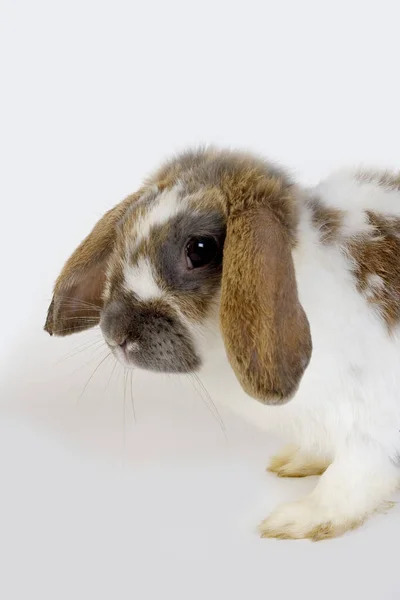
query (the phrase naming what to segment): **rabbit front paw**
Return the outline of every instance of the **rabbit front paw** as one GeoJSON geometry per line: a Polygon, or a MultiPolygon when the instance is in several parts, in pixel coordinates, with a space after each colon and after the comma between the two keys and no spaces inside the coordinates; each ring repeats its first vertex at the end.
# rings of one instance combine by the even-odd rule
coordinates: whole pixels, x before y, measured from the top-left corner
{"type": "Polygon", "coordinates": [[[261,537],[266,538],[291,539],[309,539],[316,541],[339,536],[361,525],[364,520],[363,516],[350,518],[344,513],[332,511],[329,506],[318,505],[310,496],[300,501],[284,504],[279,507],[274,511],[260,524],[259,529],[261,537]]]}
{"type": "Polygon", "coordinates": [[[295,478],[300,477],[315,476],[323,474],[329,465],[329,461],[323,457],[313,456],[303,453],[299,447],[294,445],[288,445],[279,453],[271,458],[267,471],[274,473],[280,477],[291,477],[295,478]]]}

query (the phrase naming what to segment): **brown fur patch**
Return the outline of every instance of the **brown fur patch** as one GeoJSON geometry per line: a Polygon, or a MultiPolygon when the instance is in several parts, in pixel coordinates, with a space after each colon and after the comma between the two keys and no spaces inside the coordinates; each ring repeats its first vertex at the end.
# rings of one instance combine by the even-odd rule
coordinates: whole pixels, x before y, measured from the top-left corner
{"type": "Polygon", "coordinates": [[[357,281],[357,286],[371,304],[377,308],[390,329],[400,322],[400,217],[391,217],[367,210],[368,222],[374,228],[373,233],[353,238],[347,243],[347,250],[354,263],[354,271],[357,281]]]}
{"type": "Polygon", "coordinates": [[[389,171],[359,170],[356,175],[357,180],[361,182],[371,183],[375,183],[382,187],[386,189],[393,190],[400,190],[400,173],[394,173],[389,171]]]}
{"type": "Polygon", "coordinates": [[[100,309],[103,304],[103,294],[106,278],[106,269],[116,241],[116,228],[118,223],[127,210],[141,195],[142,191],[131,195],[105,214],[95,226],[92,231],[78,247],[66,263],[55,284],[53,298],[49,308],[44,329],[51,334],[66,335],[92,327],[98,323],[100,318],[100,309]]]}
{"type": "Polygon", "coordinates": [[[298,299],[291,249],[295,242],[294,230],[297,216],[293,208],[293,201],[288,187],[283,180],[270,176],[248,186],[246,179],[238,180],[236,188],[229,187],[229,217],[225,244],[220,315],[223,335],[229,360],[244,390],[253,397],[270,404],[286,402],[295,392],[311,355],[311,340],[308,322],[298,299]]]}
{"type": "Polygon", "coordinates": [[[311,212],[312,223],[319,232],[322,243],[327,244],[335,242],[339,237],[343,219],[343,212],[334,208],[324,206],[324,204],[317,198],[311,198],[306,202],[311,212]]]}
{"type": "MultiPolygon", "coordinates": [[[[276,186],[286,190],[293,185],[284,172],[277,167],[246,153],[225,151],[212,148],[206,148],[202,150],[188,151],[169,161],[147,180],[148,185],[157,185],[159,189],[172,188],[179,180],[186,194],[195,194],[202,197],[202,202],[207,207],[218,205],[226,214],[235,208],[241,210],[252,201],[250,191],[253,187],[257,196],[256,188],[260,184],[264,186],[268,180],[271,189],[276,186]]],[[[295,222],[294,216],[294,203],[291,196],[286,195],[286,202],[275,193],[270,198],[271,208],[275,208],[277,216],[287,219],[287,225],[292,227],[295,222]]],[[[265,197],[261,203],[265,205],[265,197]]]]}

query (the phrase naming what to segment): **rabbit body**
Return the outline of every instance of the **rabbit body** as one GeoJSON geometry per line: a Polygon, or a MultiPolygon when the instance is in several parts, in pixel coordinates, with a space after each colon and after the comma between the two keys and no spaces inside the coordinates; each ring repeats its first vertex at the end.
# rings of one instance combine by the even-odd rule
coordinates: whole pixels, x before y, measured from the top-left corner
{"type": "Polygon", "coordinates": [[[337,174],[306,194],[311,197],[316,196],[329,208],[346,211],[343,230],[330,244],[321,244],[321,231],[313,224],[306,203],[303,207],[299,229],[299,241],[293,253],[299,297],[310,324],[313,343],[312,357],[294,398],[282,406],[265,406],[250,401],[238,385],[227,359],[222,339],[214,336],[215,328],[210,328],[208,360],[203,368],[202,375],[210,390],[214,390],[215,399],[226,403],[257,425],[267,429],[273,428],[308,451],[332,458],[352,437],[359,435],[377,441],[394,461],[400,454],[400,326],[389,332],[379,310],[367,301],[374,288],[383,284],[378,275],[371,274],[371,289],[362,294],[355,285],[353,260],[345,248],[350,237],[364,235],[368,229],[365,211],[375,209],[400,219],[400,190],[385,189],[373,182],[359,182],[348,170],[337,174]]]}
{"type": "Polygon", "coordinates": [[[391,234],[397,237],[400,250],[400,190],[381,183],[375,179],[364,181],[351,172],[341,171],[306,193],[306,197],[318,199],[325,208],[341,211],[343,216],[342,228],[330,242],[321,244],[321,229],[313,222],[307,202],[303,204],[299,228],[298,245],[292,250],[300,301],[309,320],[313,344],[313,354],[294,398],[283,406],[264,406],[250,400],[238,385],[226,357],[222,339],[215,350],[203,371],[205,385],[215,400],[224,403],[257,426],[280,433],[290,444],[270,462],[270,470],[282,476],[297,477],[323,474],[316,488],[306,499],[281,506],[261,524],[260,531],[264,537],[300,538],[309,537],[315,540],[337,535],[360,524],[372,512],[384,506],[400,480],[400,326],[389,331],[378,303],[370,303],[386,284],[379,274],[371,272],[365,290],[361,293],[355,284],[357,268],[347,246],[349,239],[358,239],[360,244],[371,235],[373,241],[382,233],[372,231],[367,221],[367,211],[376,211],[397,226],[391,234]]]}
{"type": "Polygon", "coordinates": [[[58,281],[45,328],[51,333],[68,333],[100,323],[106,341],[121,362],[155,370],[189,372],[196,369],[214,401],[227,406],[261,428],[281,434],[290,445],[271,460],[270,470],[281,476],[322,475],[315,489],[304,499],[278,507],[259,527],[262,537],[322,539],[337,536],[361,524],[371,513],[385,507],[400,480],[400,178],[388,173],[342,170],[309,190],[293,185],[279,169],[243,155],[205,151],[185,154],[157,172],[138,193],[122,202],[105,216],[68,261],[58,281]]]}

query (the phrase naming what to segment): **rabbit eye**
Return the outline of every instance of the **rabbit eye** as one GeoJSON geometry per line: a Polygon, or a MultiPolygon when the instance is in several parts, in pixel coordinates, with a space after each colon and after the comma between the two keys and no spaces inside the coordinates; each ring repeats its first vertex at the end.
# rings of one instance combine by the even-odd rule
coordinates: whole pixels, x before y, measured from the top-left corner
{"type": "Polygon", "coordinates": [[[206,266],[215,260],[219,254],[219,244],[214,238],[208,237],[196,237],[189,240],[186,246],[186,258],[188,269],[194,269],[206,266]]]}

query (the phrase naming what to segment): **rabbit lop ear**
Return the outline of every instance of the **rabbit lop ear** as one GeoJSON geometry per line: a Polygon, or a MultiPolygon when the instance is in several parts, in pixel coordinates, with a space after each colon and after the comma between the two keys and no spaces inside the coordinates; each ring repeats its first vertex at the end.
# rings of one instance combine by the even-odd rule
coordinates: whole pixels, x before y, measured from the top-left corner
{"type": "Polygon", "coordinates": [[[51,335],[64,336],[93,327],[99,323],[100,317],[100,312],[103,302],[102,297],[106,280],[106,271],[109,258],[114,248],[116,237],[116,224],[123,216],[128,208],[137,198],[138,193],[127,198],[105,214],[97,223],[89,235],[78,247],[66,263],[55,284],[53,299],[50,304],[44,329],[51,335]]]}
{"type": "Polygon", "coordinates": [[[281,404],[289,400],[296,391],[311,356],[312,346],[308,321],[298,298],[294,267],[291,254],[293,242],[293,225],[289,225],[290,215],[293,222],[293,201],[287,188],[276,178],[258,184],[246,197],[233,201],[227,224],[227,233],[224,249],[220,318],[223,337],[229,361],[243,389],[251,396],[267,404],[281,404]]]}

